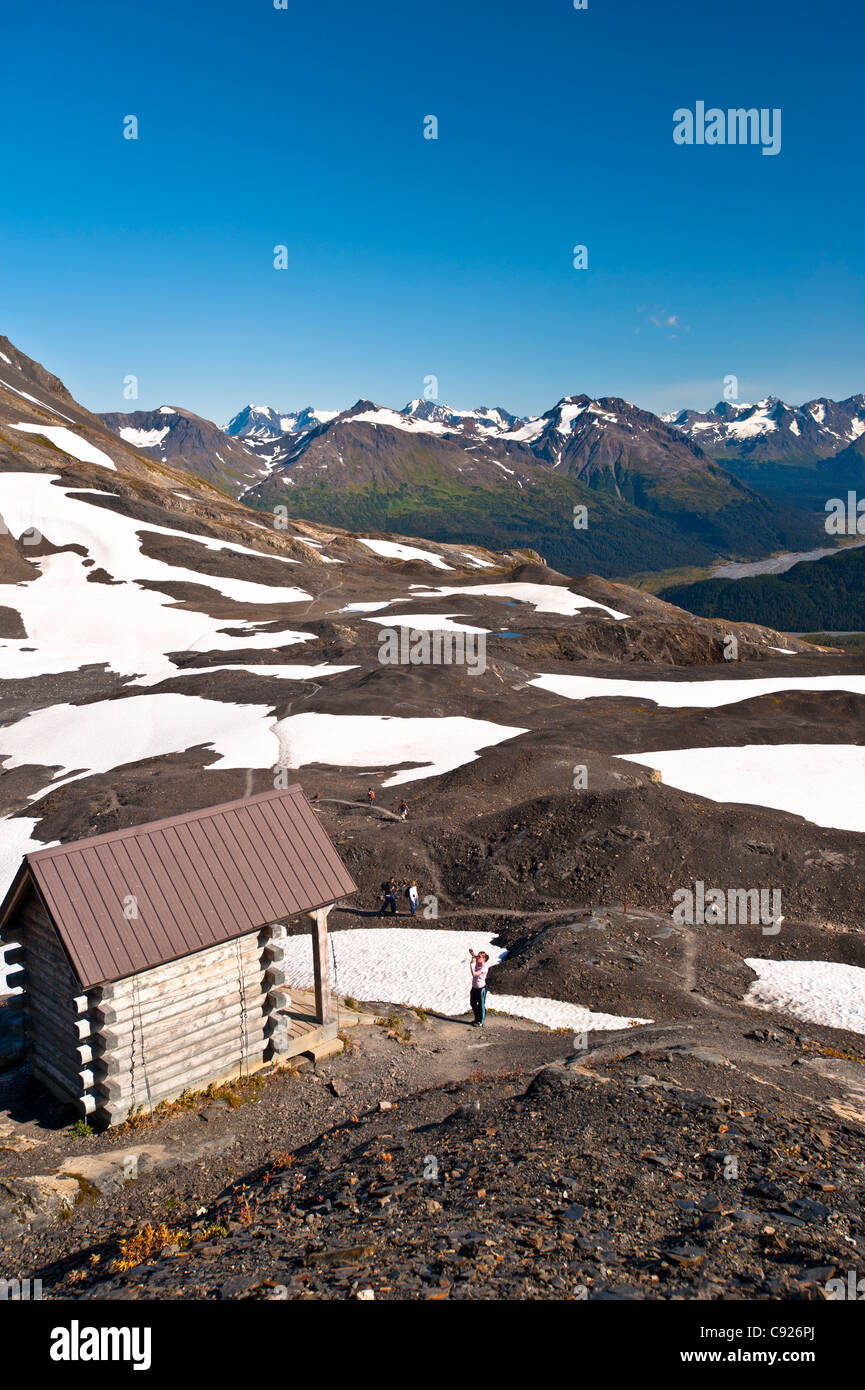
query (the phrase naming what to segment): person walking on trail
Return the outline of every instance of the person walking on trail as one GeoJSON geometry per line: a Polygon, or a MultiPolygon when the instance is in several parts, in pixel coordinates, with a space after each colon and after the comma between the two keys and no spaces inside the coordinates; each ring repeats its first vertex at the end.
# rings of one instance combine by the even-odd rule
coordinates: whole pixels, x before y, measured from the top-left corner
{"type": "Polygon", "coordinates": [[[476,953],[470,950],[471,964],[471,979],[470,1002],[474,1017],[474,1026],[482,1028],[484,1024],[486,1004],[487,986],[486,981],[489,968],[489,955],[483,951],[476,953]]]}
{"type": "Polygon", "coordinates": [[[409,901],[410,915],[413,917],[419,904],[419,895],[416,882],[412,881],[406,888],[406,895],[409,901]]]}
{"type": "Polygon", "coordinates": [[[367,794],[367,799],[369,804],[372,805],[375,801],[375,793],[373,789],[369,787],[367,794]]]}
{"type": "Polygon", "coordinates": [[[408,809],[407,803],[403,800],[400,804],[399,809],[399,813],[402,820],[404,821],[407,819],[408,809]]]}
{"type": "Polygon", "coordinates": [[[378,916],[382,917],[387,914],[396,915],[397,911],[395,891],[395,880],[393,879],[382,883],[381,887],[383,895],[383,901],[378,916]]]}

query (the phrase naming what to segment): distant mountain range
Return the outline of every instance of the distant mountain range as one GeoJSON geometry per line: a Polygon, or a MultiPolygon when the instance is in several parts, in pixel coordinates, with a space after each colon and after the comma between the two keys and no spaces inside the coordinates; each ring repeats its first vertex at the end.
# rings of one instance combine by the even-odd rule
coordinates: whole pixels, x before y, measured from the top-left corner
{"type": "Polygon", "coordinates": [[[865,449],[865,395],[859,394],[838,402],[822,397],[794,407],[772,396],[751,405],[720,402],[708,413],[685,410],[662,417],[750,486],[808,509],[822,511],[828,499],[850,489],[862,488],[865,477],[862,454],[865,449]]]}
{"type": "Polygon", "coordinates": [[[812,461],[836,455],[865,434],[865,395],[859,394],[839,402],[823,397],[808,402],[801,406],[791,406],[773,395],[752,405],[720,401],[711,411],[703,413],[685,410],[661,416],[665,422],[673,425],[714,457],[749,461],[753,463],[812,461]]]}
{"type": "MultiPolygon", "coordinates": [[[[720,460],[747,460],[752,463],[809,462],[838,455],[865,434],[865,395],[859,394],[839,402],[823,396],[795,407],[772,395],[753,404],[721,401],[707,412],[684,409],[654,417],[677,429],[706,453],[720,460]]],[[[520,438],[532,441],[554,413],[523,418],[500,407],[459,410],[427,400],[415,399],[396,412],[373,406],[379,412],[442,427],[442,431],[470,434],[479,430],[488,438],[520,438]]],[[[321,411],[308,406],[298,411],[280,412],[268,406],[245,406],[224,428],[229,435],[262,442],[300,435],[345,415],[357,412],[362,402],[347,411],[321,411]]],[[[569,397],[558,405],[573,403],[591,411],[599,403],[582,396],[569,397]]],[[[620,403],[629,410],[637,409],[626,402],[620,403]]]]}
{"type": "Polygon", "coordinates": [[[280,504],[291,515],[345,527],[397,531],[435,540],[473,540],[488,546],[532,546],[565,573],[597,572],[612,575],[712,563],[720,557],[756,558],[780,549],[805,549],[823,536],[818,519],[778,497],[766,498],[720,464],[683,428],[617,397],[566,396],[544,414],[526,419],[499,406],[462,410],[418,398],[397,411],[363,398],[343,412],[247,405],[222,429],[178,407],[102,417],[124,440],[164,462],[199,473],[253,507],[269,510],[280,504]]]}

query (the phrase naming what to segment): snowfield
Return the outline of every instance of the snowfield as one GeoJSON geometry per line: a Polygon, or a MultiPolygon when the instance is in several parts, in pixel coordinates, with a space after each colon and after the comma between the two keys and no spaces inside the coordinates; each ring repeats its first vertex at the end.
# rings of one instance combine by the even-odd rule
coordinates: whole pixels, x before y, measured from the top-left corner
{"type": "Polygon", "coordinates": [[[229,666],[185,667],[176,674],[184,676],[210,676],[221,673],[245,672],[272,679],[297,680],[317,680],[323,677],[344,673],[348,671],[360,669],[358,665],[331,665],[324,663],[316,665],[298,663],[282,664],[234,664],[229,666]]]}
{"type": "Polygon", "coordinates": [[[153,448],[158,447],[170,432],[170,426],[166,426],[161,429],[153,429],[149,430],[130,427],[121,428],[118,432],[119,436],[134,447],[141,448],[153,448]]]}
{"type": "Polygon", "coordinates": [[[417,763],[423,766],[403,770],[390,777],[382,786],[390,787],[442,773],[475,760],[479,750],[527,732],[525,728],[510,727],[464,717],[401,718],[382,715],[335,715],[310,712],[285,718],[273,726],[280,743],[280,765],[295,769],[317,763],[331,766],[364,768],[371,771],[384,766],[405,763],[417,763]]]}
{"type": "Polygon", "coordinates": [[[16,430],[40,435],[64,452],[80,461],[89,462],[116,472],[116,466],[108,455],[64,426],[46,426],[39,424],[19,423],[12,426],[16,430]]]}
{"type": "Polygon", "coordinates": [[[787,1014],[802,1021],[847,1030],[861,1034],[865,1033],[865,968],[826,961],[783,961],[749,958],[744,961],[759,976],[745,995],[744,1003],[760,1008],[787,1014]]]}
{"type": "Polygon", "coordinates": [[[616,697],[650,700],[659,706],[675,708],[712,708],[783,691],[830,691],[843,690],[865,695],[865,675],[728,679],[697,681],[662,680],[646,681],[552,674],[536,677],[528,683],[551,693],[575,700],[616,697]]]}
{"type": "MultiPolygon", "coordinates": [[[[350,995],[356,999],[402,1004],[458,1016],[469,1013],[469,949],[487,951],[492,966],[502,959],[506,953],[493,945],[494,933],[389,927],[330,932],[335,964],[332,987],[341,995],[350,995]]],[[[550,1028],[569,1027],[577,1031],[621,1029],[630,1025],[652,1021],[591,1012],[586,1007],[546,998],[497,995],[489,990],[487,1008],[538,1022],[550,1028]]],[[[311,936],[306,934],[287,939],[286,964],[290,985],[307,990],[314,984],[311,936]]]]}
{"type": "Polygon", "coordinates": [[[387,426],[409,432],[441,435],[453,432],[453,428],[439,422],[414,419],[387,407],[379,407],[372,410],[361,412],[351,417],[353,421],[370,423],[377,426],[387,426]]]}
{"type": "Polygon", "coordinates": [[[142,683],[153,684],[178,672],[165,654],[187,650],[228,651],[252,646],[273,648],[312,638],[310,634],[292,632],[229,636],[222,629],[244,624],[177,607],[170,596],[142,587],[144,581],[163,585],[188,582],[238,601],[272,604],[307,600],[310,596],[300,589],[215,577],[144,556],[141,542],[148,534],[169,536],[196,543],[211,552],[223,549],[260,558],[272,558],[248,547],[138,522],[87,500],[102,493],[71,493],[54,485],[55,474],[0,473],[0,513],[13,536],[20,537],[34,527],[54,544],[83,546],[86,557],[69,550],[33,559],[38,571],[32,580],[0,586],[0,604],[19,612],[28,637],[0,640],[0,677],[17,678],[76,670],[87,664],[106,663],[119,675],[140,677],[142,683]],[[96,570],[103,570],[114,583],[89,582],[96,570]]]}
{"type": "Polygon", "coordinates": [[[400,543],[383,540],[358,538],[360,543],[368,548],[381,557],[402,560],[422,560],[440,569],[451,570],[452,566],[447,564],[441,556],[423,549],[400,543]]]}
{"type": "Polygon", "coordinates": [[[665,784],[718,801],[766,806],[798,815],[817,825],[859,832],[865,831],[865,746],[842,744],[786,744],[682,749],[616,756],[659,770],[665,784]]]}
{"type": "Polygon", "coordinates": [[[628,615],[576,594],[564,586],[514,582],[512,583],[495,583],[455,587],[411,585],[413,597],[427,599],[442,597],[477,595],[502,598],[530,604],[538,613],[553,613],[565,616],[572,616],[586,608],[597,609],[618,620],[625,619],[628,615]]]}
{"type": "Polygon", "coordinates": [[[398,612],[400,613],[384,613],[375,617],[364,617],[362,621],[374,623],[384,627],[397,629],[401,627],[422,630],[475,633],[487,633],[490,629],[454,622],[454,618],[464,616],[457,614],[423,614],[398,612]]]}
{"type": "MultiPolygon", "coordinates": [[[[58,705],[34,711],[16,723],[0,728],[0,756],[4,770],[29,764],[56,768],[61,781],[77,780],[92,773],[106,773],[119,766],[204,745],[213,748],[220,756],[211,766],[240,769],[273,766],[279,748],[271,731],[272,717],[269,705],[238,705],[191,695],[165,693],[138,695],[119,700],[105,700],[83,705],[58,705]]],[[[34,802],[46,793],[47,787],[30,796],[34,802]]],[[[62,782],[53,780],[52,790],[62,782]]],[[[5,821],[4,829],[15,822],[5,821]]]]}

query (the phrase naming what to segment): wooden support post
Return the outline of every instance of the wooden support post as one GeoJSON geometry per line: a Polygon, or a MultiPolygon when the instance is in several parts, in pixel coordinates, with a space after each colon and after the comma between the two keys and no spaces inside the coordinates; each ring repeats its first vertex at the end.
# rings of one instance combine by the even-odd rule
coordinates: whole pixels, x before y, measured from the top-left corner
{"type": "Polygon", "coordinates": [[[308,914],[313,922],[312,935],[316,1016],[318,1021],[323,1024],[333,1023],[335,1016],[331,995],[328,944],[327,918],[333,903],[308,914]]]}

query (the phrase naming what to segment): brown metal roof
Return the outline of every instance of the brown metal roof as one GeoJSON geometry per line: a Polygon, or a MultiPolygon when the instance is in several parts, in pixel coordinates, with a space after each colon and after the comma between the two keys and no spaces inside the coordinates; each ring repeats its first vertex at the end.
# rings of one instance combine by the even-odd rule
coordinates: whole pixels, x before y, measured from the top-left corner
{"type": "MultiPolygon", "coordinates": [[[[239,936],[273,922],[328,904],[357,889],[301,788],[295,786],[30,853],[24,859],[83,988],[117,980],[239,936]],[[138,918],[124,916],[124,904],[135,897],[138,918]]],[[[15,883],[5,901],[11,905],[15,883]]]]}

